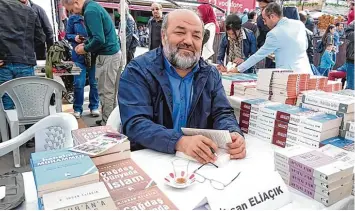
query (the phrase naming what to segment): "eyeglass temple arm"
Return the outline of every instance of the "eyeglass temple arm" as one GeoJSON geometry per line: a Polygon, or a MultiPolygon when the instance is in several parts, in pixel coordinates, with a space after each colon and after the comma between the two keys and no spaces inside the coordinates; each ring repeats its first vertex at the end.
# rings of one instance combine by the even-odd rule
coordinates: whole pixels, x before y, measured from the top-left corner
{"type": "Polygon", "coordinates": [[[227,185],[227,186],[233,182],[234,180],[238,178],[241,172],[239,172],[227,185]]]}
{"type": "Polygon", "coordinates": [[[202,168],[202,167],[206,165],[211,164],[217,168],[220,168],[218,166],[213,163],[209,162],[210,163],[206,163],[202,165],[198,168],[195,170],[193,171],[195,172],[202,168]]]}

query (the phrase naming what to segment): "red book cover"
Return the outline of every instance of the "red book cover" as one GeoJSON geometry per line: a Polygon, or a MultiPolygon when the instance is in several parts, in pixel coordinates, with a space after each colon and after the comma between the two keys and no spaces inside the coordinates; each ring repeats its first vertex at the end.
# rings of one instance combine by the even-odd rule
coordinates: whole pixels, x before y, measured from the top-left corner
{"type": "Polygon", "coordinates": [[[283,121],[277,120],[275,120],[275,132],[276,130],[286,132],[288,131],[288,123],[283,121]]]}
{"type": "Polygon", "coordinates": [[[74,146],[85,143],[88,141],[92,140],[105,133],[110,132],[116,132],[117,134],[117,130],[116,130],[110,126],[100,126],[96,127],[93,127],[85,128],[74,130],[73,129],[72,134],[74,142],[74,146]]]}
{"type": "Polygon", "coordinates": [[[273,136],[272,141],[273,139],[272,144],[279,146],[283,148],[285,148],[286,144],[286,140],[283,138],[281,138],[277,136],[273,136]]]}
{"type": "Polygon", "coordinates": [[[126,159],[118,161],[99,165],[97,167],[99,171],[100,181],[104,182],[112,198],[115,202],[125,196],[129,196],[137,192],[148,188],[156,185],[154,181],[131,159],[126,159]]]}
{"type": "Polygon", "coordinates": [[[290,119],[290,116],[292,116],[288,113],[282,112],[283,111],[278,111],[276,115],[276,120],[278,120],[288,123],[290,119]]]}
{"type": "Polygon", "coordinates": [[[147,189],[139,191],[129,196],[127,196],[119,197],[119,199],[115,201],[116,206],[118,210],[179,210],[158,187],[152,187],[147,189]]]}
{"type": "Polygon", "coordinates": [[[242,101],[241,104],[241,108],[242,110],[250,112],[251,108],[251,105],[248,103],[242,101]]]}

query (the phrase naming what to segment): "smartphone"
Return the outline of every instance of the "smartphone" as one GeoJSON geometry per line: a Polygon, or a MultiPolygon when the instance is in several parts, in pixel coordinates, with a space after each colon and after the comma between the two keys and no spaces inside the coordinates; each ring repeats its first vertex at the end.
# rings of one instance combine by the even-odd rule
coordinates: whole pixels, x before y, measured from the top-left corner
{"type": "Polygon", "coordinates": [[[83,36],[79,35],[79,38],[82,42],[86,40],[87,39],[83,36]]]}

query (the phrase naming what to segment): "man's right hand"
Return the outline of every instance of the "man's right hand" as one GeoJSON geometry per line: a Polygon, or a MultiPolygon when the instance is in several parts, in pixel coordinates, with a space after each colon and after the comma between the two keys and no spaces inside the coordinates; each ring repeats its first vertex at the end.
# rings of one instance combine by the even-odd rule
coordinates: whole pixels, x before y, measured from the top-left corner
{"type": "Polygon", "coordinates": [[[79,37],[81,36],[77,35],[75,37],[75,41],[78,43],[82,43],[82,41],[79,37]]]}
{"type": "Polygon", "coordinates": [[[218,150],[218,146],[210,139],[204,136],[200,135],[197,135],[193,136],[182,136],[180,140],[177,142],[176,146],[176,150],[184,153],[189,156],[193,157],[195,159],[199,162],[204,164],[210,162],[215,162],[217,158],[211,151],[210,147],[211,148],[216,152],[218,150]]]}
{"type": "Polygon", "coordinates": [[[218,65],[217,66],[217,70],[221,72],[227,72],[227,68],[224,66],[220,64],[218,65]]]}
{"type": "Polygon", "coordinates": [[[0,60],[0,67],[4,65],[4,61],[2,60],[0,60]]]}

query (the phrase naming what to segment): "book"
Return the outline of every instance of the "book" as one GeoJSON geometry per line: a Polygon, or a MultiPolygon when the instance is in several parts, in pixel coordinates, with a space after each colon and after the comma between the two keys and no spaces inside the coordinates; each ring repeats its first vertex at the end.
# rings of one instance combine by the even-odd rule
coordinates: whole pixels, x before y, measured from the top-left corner
{"type": "Polygon", "coordinates": [[[355,97],[355,91],[350,89],[343,89],[345,90],[340,90],[335,92],[336,94],[349,96],[354,97],[355,97]]]}
{"type": "Polygon", "coordinates": [[[336,94],[327,92],[318,91],[316,92],[305,93],[303,96],[302,102],[326,108],[345,113],[352,113],[354,112],[354,108],[355,98],[353,97],[341,95],[336,94]]]}
{"type": "Polygon", "coordinates": [[[334,128],[339,128],[341,124],[342,118],[335,115],[325,114],[320,114],[311,117],[305,118],[300,119],[300,125],[301,125],[306,128],[320,132],[321,132],[333,129],[334,128]]]}
{"type": "Polygon", "coordinates": [[[355,163],[355,154],[352,152],[350,152],[340,148],[333,145],[328,144],[318,149],[317,150],[339,161],[345,162],[351,165],[354,165],[355,163]]]}
{"type": "Polygon", "coordinates": [[[110,195],[105,186],[103,182],[99,182],[95,183],[77,187],[45,194],[43,196],[43,206],[45,210],[112,210],[117,209],[110,195]]]}
{"type": "Polygon", "coordinates": [[[109,132],[117,132],[117,130],[116,130],[110,126],[100,126],[96,127],[93,127],[85,128],[74,130],[73,129],[72,134],[74,142],[74,146],[85,143],[86,142],[92,140],[96,138],[100,135],[109,132]]]}
{"type": "Polygon", "coordinates": [[[228,130],[218,130],[206,129],[186,128],[181,128],[182,131],[184,135],[189,136],[198,135],[202,135],[210,139],[216,143],[219,148],[225,149],[229,149],[227,145],[228,143],[232,143],[232,141],[230,133],[228,130]]]}
{"type": "Polygon", "coordinates": [[[354,133],[349,131],[348,132],[347,130],[344,138],[349,140],[353,140],[354,142],[354,133]]]}
{"type": "Polygon", "coordinates": [[[354,133],[355,131],[355,121],[351,120],[353,121],[349,121],[346,123],[345,130],[349,131],[354,133]]]}
{"type": "Polygon", "coordinates": [[[92,157],[99,156],[99,155],[108,154],[107,151],[117,146],[121,148],[123,148],[118,145],[125,143],[123,142],[127,141],[127,137],[124,135],[117,132],[106,132],[93,139],[81,144],[78,144],[69,150],[74,151],[86,154],[92,157]]]}
{"type": "Polygon", "coordinates": [[[97,166],[100,174],[100,181],[104,182],[106,187],[110,194],[112,198],[115,202],[121,198],[127,196],[131,195],[138,191],[143,190],[156,185],[156,184],[136,163],[131,159],[122,160],[113,162],[100,165],[97,166]]]}
{"type": "Polygon", "coordinates": [[[354,141],[339,137],[336,137],[332,138],[325,140],[319,143],[321,147],[325,145],[333,145],[339,148],[341,148],[348,151],[354,151],[354,141]]]}
{"type": "Polygon", "coordinates": [[[69,151],[71,150],[63,149],[61,150],[55,150],[32,153],[31,156],[31,166],[33,173],[38,195],[41,198],[43,194],[78,186],[98,182],[99,180],[99,174],[98,170],[92,161],[89,156],[80,153],[69,151]]]}
{"type": "MultiPolygon", "coordinates": [[[[92,159],[93,163],[97,166],[104,164],[113,162],[117,161],[131,158],[131,151],[129,150],[124,150],[124,151],[108,154],[100,156],[94,157],[92,159]]],[[[129,145],[129,142],[128,143],[129,145]]]]}
{"type": "Polygon", "coordinates": [[[116,205],[118,210],[178,210],[178,209],[161,190],[157,187],[152,187],[147,189],[135,192],[134,194],[127,196],[117,197],[117,199],[115,202],[116,205]]]}

